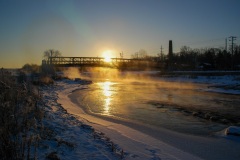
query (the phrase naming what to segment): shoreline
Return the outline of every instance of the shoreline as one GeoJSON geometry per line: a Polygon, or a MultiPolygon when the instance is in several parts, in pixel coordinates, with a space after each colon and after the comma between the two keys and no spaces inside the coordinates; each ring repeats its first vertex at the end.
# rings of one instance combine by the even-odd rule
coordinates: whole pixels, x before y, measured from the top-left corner
{"type": "Polygon", "coordinates": [[[162,141],[156,139],[146,134],[139,131],[135,127],[131,126],[130,127],[125,124],[118,123],[110,121],[110,119],[106,120],[101,118],[92,116],[85,113],[82,108],[81,108],[70,99],[69,96],[75,88],[69,89],[65,90],[58,92],[58,103],[60,103],[64,109],[66,109],[68,113],[78,116],[79,120],[83,121],[97,130],[104,133],[108,137],[116,144],[120,145],[122,149],[128,153],[126,159],[149,159],[153,158],[170,159],[197,159],[195,160],[202,159],[198,157],[186,152],[176,148],[162,141]],[[156,156],[160,154],[160,157],[156,156]]]}
{"type": "Polygon", "coordinates": [[[76,99],[76,95],[74,95],[74,91],[76,88],[81,89],[79,86],[74,88],[69,87],[67,90],[63,90],[58,93],[58,102],[66,109],[68,113],[76,115],[80,118],[78,119],[84,121],[96,129],[106,134],[115,143],[119,145],[125,150],[131,154],[127,156],[127,159],[130,159],[138,157],[137,159],[147,159],[152,156],[161,155],[160,157],[164,159],[163,157],[173,159],[199,159],[203,158],[206,159],[227,158],[231,155],[221,154],[219,153],[224,153],[224,150],[223,150],[226,139],[222,138],[205,137],[201,137],[177,133],[163,129],[150,128],[150,127],[123,121],[108,117],[102,117],[98,116],[90,115],[84,112],[82,108],[80,108],[79,104],[76,99]],[[216,151],[215,149],[216,145],[220,147],[216,151]]]}

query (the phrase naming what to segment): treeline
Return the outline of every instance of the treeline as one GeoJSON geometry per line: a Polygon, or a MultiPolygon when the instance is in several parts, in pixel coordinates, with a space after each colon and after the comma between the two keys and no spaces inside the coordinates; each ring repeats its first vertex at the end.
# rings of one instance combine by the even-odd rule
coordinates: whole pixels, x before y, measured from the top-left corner
{"type": "Polygon", "coordinates": [[[142,49],[138,52],[135,53],[131,55],[131,58],[136,59],[149,60],[147,61],[157,62],[157,67],[162,69],[165,70],[240,70],[240,45],[234,47],[233,53],[230,52],[232,51],[226,51],[225,49],[219,48],[211,48],[197,49],[193,49],[187,46],[182,46],[179,53],[174,53],[171,55],[161,54],[156,55],[158,56],[149,56],[146,51],[142,49]]]}
{"type": "Polygon", "coordinates": [[[230,52],[220,48],[213,48],[197,49],[193,49],[189,47],[185,46],[181,47],[180,52],[178,53],[173,54],[172,57],[166,57],[167,59],[167,63],[173,68],[171,69],[180,70],[239,70],[240,68],[240,46],[236,46],[234,49],[233,53],[230,52]]]}

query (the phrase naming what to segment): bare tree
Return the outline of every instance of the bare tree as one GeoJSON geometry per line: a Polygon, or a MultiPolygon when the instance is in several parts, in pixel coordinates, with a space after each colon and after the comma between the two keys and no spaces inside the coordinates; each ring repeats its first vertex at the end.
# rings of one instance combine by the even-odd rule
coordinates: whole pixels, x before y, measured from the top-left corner
{"type": "Polygon", "coordinates": [[[130,56],[134,59],[144,59],[148,57],[147,51],[143,49],[141,49],[137,52],[136,52],[130,56]]]}
{"type": "Polygon", "coordinates": [[[40,66],[36,64],[30,64],[26,63],[28,64],[23,65],[22,69],[25,71],[32,73],[38,73],[40,68],[40,66]]]}
{"type": "Polygon", "coordinates": [[[130,58],[134,59],[138,59],[139,57],[138,56],[138,52],[136,52],[130,56],[132,57],[130,58]]]}
{"type": "Polygon", "coordinates": [[[144,49],[140,49],[138,53],[140,58],[144,59],[148,57],[148,54],[146,50],[144,49]]]}
{"type": "Polygon", "coordinates": [[[44,51],[43,58],[46,60],[50,59],[48,58],[51,57],[60,57],[61,56],[61,52],[57,50],[51,49],[47,49],[49,50],[44,51]]]}

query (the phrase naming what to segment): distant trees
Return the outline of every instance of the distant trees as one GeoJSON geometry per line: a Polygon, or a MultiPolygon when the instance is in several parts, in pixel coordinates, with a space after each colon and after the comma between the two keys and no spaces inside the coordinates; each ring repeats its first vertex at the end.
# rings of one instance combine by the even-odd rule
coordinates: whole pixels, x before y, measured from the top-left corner
{"type": "Polygon", "coordinates": [[[22,69],[27,72],[32,73],[38,73],[40,69],[40,66],[36,64],[30,64],[26,63],[28,64],[23,65],[22,69]]]}
{"type": "Polygon", "coordinates": [[[131,58],[136,59],[144,59],[148,57],[149,57],[146,50],[142,49],[138,50],[140,51],[134,53],[134,54],[131,55],[131,58]]]}
{"type": "Polygon", "coordinates": [[[211,48],[193,49],[188,46],[183,46],[180,48],[180,52],[176,53],[173,53],[171,60],[171,62],[169,62],[168,57],[167,55],[159,54],[156,55],[158,56],[150,56],[148,55],[146,50],[142,49],[135,53],[131,55],[131,58],[136,59],[141,59],[150,60],[154,62],[157,62],[159,67],[163,69],[180,70],[240,70],[240,45],[236,45],[233,53],[222,48],[211,48]]]}
{"type": "Polygon", "coordinates": [[[49,50],[44,51],[43,56],[44,59],[42,61],[42,72],[50,74],[54,74],[55,72],[55,70],[53,66],[51,66],[52,62],[52,58],[49,57],[61,57],[61,55],[62,55],[60,51],[52,49],[47,49],[49,50]]]}
{"type": "Polygon", "coordinates": [[[57,50],[51,49],[49,49],[45,51],[44,50],[43,57],[45,60],[48,60],[49,57],[61,57],[61,52],[57,50]]]}
{"type": "Polygon", "coordinates": [[[180,63],[181,63],[182,66],[194,67],[196,64],[196,58],[197,54],[198,54],[196,50],[192,50],[190,47],[186,46],[182,46],[180,49],[179,57],[175,57],[179,59],[177,61],[180,63]]]}
{"type": "Polygon", "coordinates": [[[187,46],[182,46],[179,53],[175,53],[173,58],[174,62],[174,69],[179,70],[189,70],[204,69],[209,70],[207,69],[217,70],[221,70],[240,69],[240,46],[236,46],[233,54],[221,48],[213,48],[197,49],[193,49],[187,46]]]}

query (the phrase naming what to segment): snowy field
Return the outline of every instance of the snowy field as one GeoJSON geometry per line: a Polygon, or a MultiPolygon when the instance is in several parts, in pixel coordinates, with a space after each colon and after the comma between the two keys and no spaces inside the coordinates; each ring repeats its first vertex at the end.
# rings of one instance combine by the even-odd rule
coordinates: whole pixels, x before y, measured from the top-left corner
{"type": "MultiPolygon", "coordinates": [[[[87,115],[81,108],[71,101],[68,96],[74,91],[83,89],[87,86],[84,85],[86,81],[80,81],[76,82],[69,80],[63,80],[57,82],[52,86],[42,88],[43,98],[46,104],[46,117],[43,123],[47,127],[46,131],[49,136],[41,146],[41,150],[39,153],[40,160],[47,156],[52,157],[56,156],[62,159],[150,159],[155,160],[162,159],[168,159],[172,160],[177,159],[235,159],[240,159],[240,155],[239,151],[240,147],[240,140],[238,136],[234,136],[239,134],[239,127],[231,127],[218,133],[215,138],[209,137],[199,137],[181,134],[162,129],[158,134],[163,139],[168,139],[165,141],[161,141],[139,131],[148,128],[129,127],[125,125],[111,121],[104,120],[90,115],[87,115]]],[[[173,81],[179,81],[199,83],[208,83],[210,87],[208,91],[217,92],[222,92],[230,94],[240,94],[240,91],[233,86],[239,86],[239,81],[238,77],[224,76],[219,77],[201,77],[190,79],[188,77],[166,78],[162,80],[173,81]]]]}

